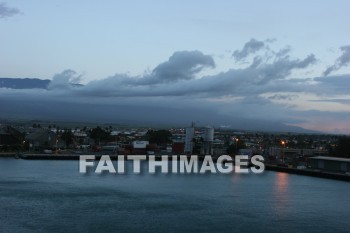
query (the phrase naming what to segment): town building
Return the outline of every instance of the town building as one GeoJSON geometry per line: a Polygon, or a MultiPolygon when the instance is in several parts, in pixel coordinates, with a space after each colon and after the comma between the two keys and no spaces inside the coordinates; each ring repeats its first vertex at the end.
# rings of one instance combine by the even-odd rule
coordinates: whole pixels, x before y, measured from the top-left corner
{"type": "Polygon", "coordinates": [[[201,154],[206,155],[211,155],[213,154],[213,150],[214,132],[214,128],[208,126],[203,128],[203,135],[202,133],[203,141],[201,150],[201,154]]]}
{"type": "Polygon", "coordinates": [[[185,138],[185,142],[184,153],[189,154],[191,154],[193,150],[193,141],[195,133],[194,123],[192,123],[191,127],[186,128],[185,138]]]}
{"type": "Polygon", "coordinates": [[[14,128],[10,126],[2,126],[4,127],[0,127],[0,146],[7,146],[20,145],[22,144],[24,139],[23,134],[14,128]]]}
{"type": "Polygon", "coordinates": [[[317,157],[313,157],[309,158],[309,164],[313,170],[314,169],[320,170],[322,171],[335,172],[345,173],[350,172],[350,159],[348,158],[329,157],[327,156],[315,156],[317,157]]]}

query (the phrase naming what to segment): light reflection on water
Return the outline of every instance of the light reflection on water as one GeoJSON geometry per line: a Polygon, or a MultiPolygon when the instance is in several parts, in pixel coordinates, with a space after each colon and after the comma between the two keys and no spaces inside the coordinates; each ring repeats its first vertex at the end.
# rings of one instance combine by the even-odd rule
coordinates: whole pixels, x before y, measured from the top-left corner
{"type": "Polygon", "coordinates": [[[275,201],[274,203],[274,207],[277,215],[281,217],[282,216],[284,216],[287,212],[289,205],[289,194],[288,190],[289,186],[288,180],[290,175],[286,173],[277,173],[275,177],[275,182],[273,196],[275,201]]]}
{"type": "MultiPolygon", "coordinates": [[[[0,159],[0,232],[104,232],[108,231],[131,232],[296,232],[348,232],[350,224],[346,217],[350,214],[348,206],[349,183],[331,180],[272,172],[265,172],[261,175],[249,174],[192,174],[188,175],[174,174],[162,174],[150,175],[145,172],[139,176],[131,173],[123,175],[98,175],[91,173],[86,175],[78,174],[78,161],[32,161],[8,159],[0,159]]],[[[126,164],[129,169],[132,164],[126,164]]]]}

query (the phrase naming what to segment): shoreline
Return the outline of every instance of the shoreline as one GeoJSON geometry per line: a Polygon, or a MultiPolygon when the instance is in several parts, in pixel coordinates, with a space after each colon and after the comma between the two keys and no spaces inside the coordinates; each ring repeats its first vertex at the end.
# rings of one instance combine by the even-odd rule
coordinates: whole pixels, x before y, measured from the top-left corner
{"type": "Polygon", "coordinates": [[[307,169],[300,169],[283,167],[275,166],[267,164],[265,164],[265,170],[271,171],[282,172],[292,174],[308,176],[321,178],[337,180],[345,181],[350,182],[350,176],[345,174],[328,172],[324,171],[319,171],[307,169]]]}

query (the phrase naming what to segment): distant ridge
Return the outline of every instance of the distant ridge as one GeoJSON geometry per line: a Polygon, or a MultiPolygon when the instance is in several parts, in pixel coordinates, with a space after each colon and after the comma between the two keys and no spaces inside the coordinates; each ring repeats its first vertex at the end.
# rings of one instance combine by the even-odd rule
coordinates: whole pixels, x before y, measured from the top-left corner
{"type": "Polygon", "coordinates": [[[20,89],[33,89],[37,88],[42,89],[47,89],[48,86],[50,82],[51,81],[46,79],[44,80],[36,78],[0,78],[0,88],[20,89]]]}

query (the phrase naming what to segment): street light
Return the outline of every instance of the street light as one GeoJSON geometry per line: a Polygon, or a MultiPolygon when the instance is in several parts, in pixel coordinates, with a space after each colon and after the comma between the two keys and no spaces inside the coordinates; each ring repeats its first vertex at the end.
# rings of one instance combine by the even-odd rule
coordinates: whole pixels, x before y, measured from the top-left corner
{"type": "Polygon", "coordinates": [[[281,143],[283,147],[283,151],[282,154],[283,152],[282,157],[282,161],[284,164],[285,150],[285,146],[286,142],[283,140],[282,139],[281,143]]]}
{"type": "Polygon", "coordinates": [[[23,149],[22,149],[24,153],[25,148],[25,145],[26,141],[24,140],[23,139],[22,146],[23,149]]]}
{"type": "Polygon", "coordinates": [[[237,138],[233,138],[233,139],[235,143],[235,148],[237,152],[238,149],[238,143],[239,139],[237,138]]]}

